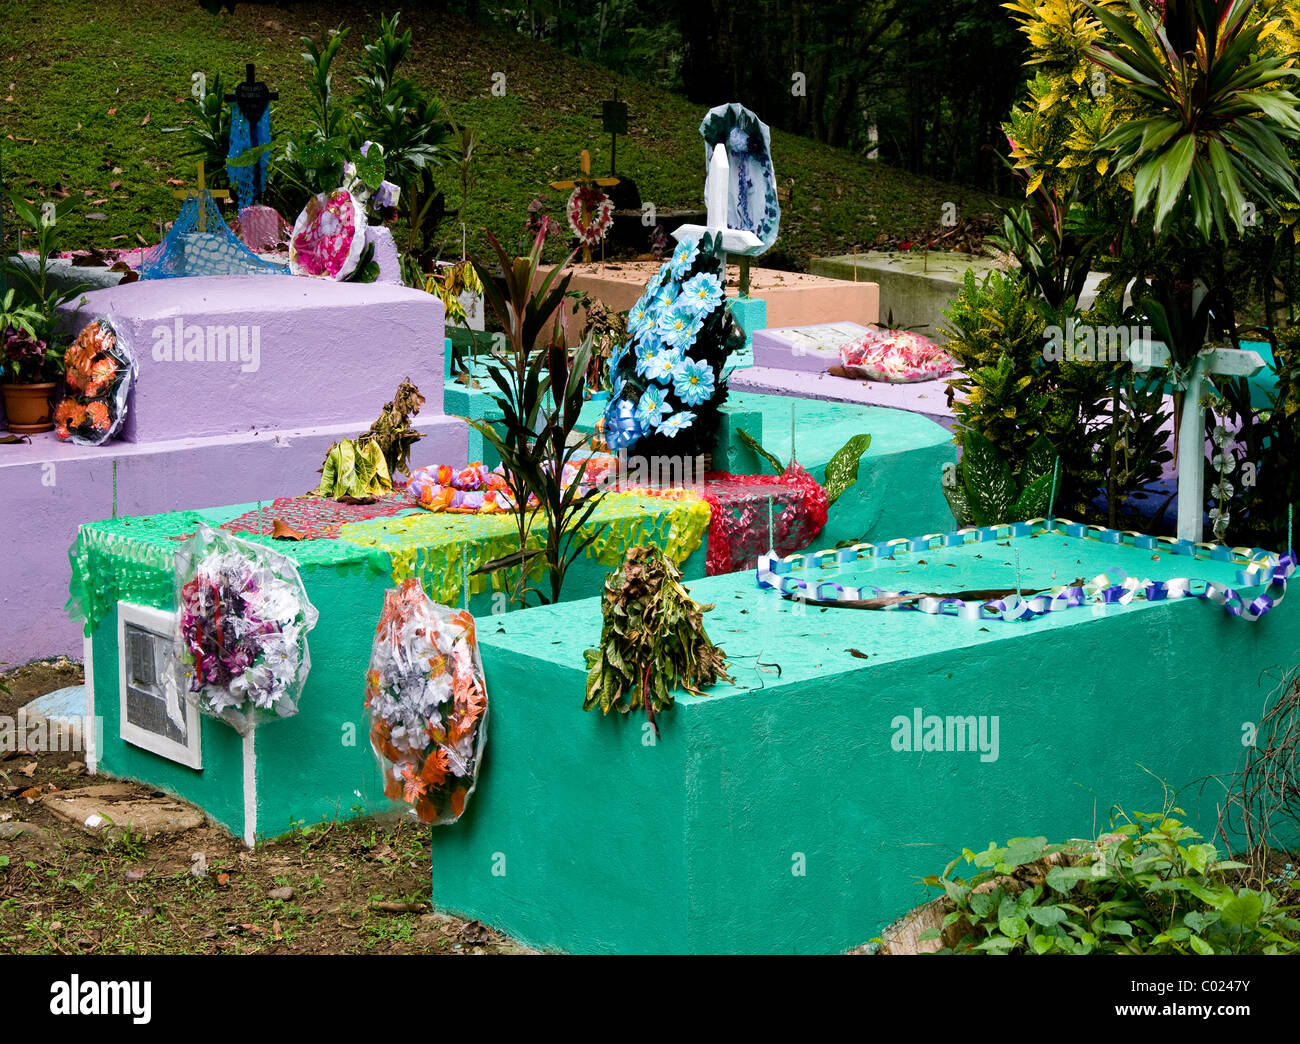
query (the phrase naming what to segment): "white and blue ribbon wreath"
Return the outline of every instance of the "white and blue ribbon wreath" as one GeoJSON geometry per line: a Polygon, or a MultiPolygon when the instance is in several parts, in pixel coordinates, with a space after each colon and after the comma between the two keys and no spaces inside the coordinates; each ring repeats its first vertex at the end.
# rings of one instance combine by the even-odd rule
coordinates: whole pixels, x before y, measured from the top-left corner
{"type": "Polygon", "coordinates": [[[761,555],[756,568],[757,586],[777,590],[783,597],[804,602],[854,602],[893,597],[916,599],[881,608],[887,610],[910,610],[971,620],[1027,621],[1052,612],[1089,605],[1128,604],[1139,597],[1150,602],[1194,597],[1220,605],[1228,615],[1256,622],[1284,600],[1287,584],[1298,566],[1294,549],[1281,555],[1076,524],[1063,520],[1034,521],[924,536],[788,556],[761,555]],[[1018,595],[984,601],[972,601],[917,592],[845,585],[829,579],[813,582],[793,574],[835,566],[850,565],[864,558],[895,559],[897,554],[1026,535],[1036,532],[1050,532],[1149,549],[1163,548],[1172,553],[1195,557],[1198,548],[1217,561],[1234,561],[1243,566],[1235,575],[1238,588],[1265,588],[1252,598],[1222,583],[1185,577],[1161,581],[1143,580],[1120,571],[1116,579],[1105,573],[1082,585],[1064,585],[1026,597],[1018,595]]]}

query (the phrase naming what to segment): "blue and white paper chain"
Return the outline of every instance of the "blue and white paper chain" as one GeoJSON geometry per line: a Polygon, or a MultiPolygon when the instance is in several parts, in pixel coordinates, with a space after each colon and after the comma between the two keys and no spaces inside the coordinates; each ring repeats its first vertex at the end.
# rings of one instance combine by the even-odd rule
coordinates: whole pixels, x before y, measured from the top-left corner
{"type": "Polygon", "coordinates": [[[757,586],[777,590],[785,597],[806,602],[854,602],[887,597],[907,597],[921,593],[844,585],[829,579],[814,582],[794,574],[850,566],[864,559],[895,559],[898,552],[925,552],[936,548],[1050,533],[1195,557],[1200,549],[1212,560],[1238,563],[1235,588],[1211,581],[1183,577],[1157,582],[1129,576],[1120,570],[1117,580],[1104,573],[1081,585],[1060,586],[1026,598],[1016,595],[981,602],[927,595],[885,609],[911,610],[972,620],[1019,621],[1088,604],[1127,604],[1137,598],[1156,601],[1193,597],[1219,604],[1230,615],[1255,622],[1284,600],[1288,579],[1296,572],[1297,560],[1294,550],[1278,555],[1259,550],[1181,540],[1056,520],[1037,519],[1022,523],[972,529],[787,556],[765,555],[759,558],[756,572],[757,586]],[[1261,588],[1265,590],[1249,599],[1236,588],[1261,588]]]}

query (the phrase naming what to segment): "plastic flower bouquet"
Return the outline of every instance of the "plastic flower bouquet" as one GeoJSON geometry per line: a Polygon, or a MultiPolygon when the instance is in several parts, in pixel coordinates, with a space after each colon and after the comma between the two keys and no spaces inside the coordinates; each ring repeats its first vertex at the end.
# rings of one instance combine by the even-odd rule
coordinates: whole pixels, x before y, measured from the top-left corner
{"type": "Polygon", "coordinates": [[[130,388],[136,370],[134,358],[108,318],[99,318],[86,325],[64,355],[66,395],[55,410],[56,433],[60,438],[84,445],[99,445],[109,440],[119,431],[125,419],[130,388]]]}
{"type": "Polygon", "coordinates": [[[313,196],[295,222],[289,250],[290,272],[295,275],[336,280],[344,279],[357,268],[363,250],[367,223],[364,206],[344,188],[313,196]]]}
{"type": "Polygon", "coordinates": [[[295,715],[310,667],[307,633],[314,627],[319,615],[308,599],[294,562],[269,548],[202,526],[176,553],[175,586],[178,609],[176,667],[180,689],[204,713],[225,720],[244,736],[260,721],[295,715]]]}
{"type": "Polygon", "coordinates": [[[638,454],[692,456],[711,450],[719,421],[718,412],[727,395],[724,367],[729,354],[742,343],[725,303],[723,259],[714,252],[711,235],[679,243],[670,259],[664,263],[627,315],[628,342],[615,350],[610,359],[610,398],[602,422],[603,437],[611,452],[634,448],[638,454]]]}
{"type": "Polygon", "coordinates": [[[406,485],[407,492],[417,506],[433,512],[470,513],[500,513],[513,510],[514,504],[504,475],[500,469],[491,470],[479,461],[459,470],[447,465],[420,468],[412,473],[406,485]]]}
{"type": "Polygon", "coordinates": [[[853,377],[891,383],[914,383],[939,379],[948,375],[957,367],[952,356],[931,340],[914,332],[898,330],[872,330],[860,340],[840,348],[842,365],[853,377]]]}
{"type": "Polygon", "coordinates": [[[384,605],[376,631],[365,689],[372,747],[380,764],[386,796],[408,803],[422,823],[452,824],[462,815],[474,787],[486,737],[487,696],[471,613],[436,604],[424,591],[418,577],[386,592],[384,605]]]}

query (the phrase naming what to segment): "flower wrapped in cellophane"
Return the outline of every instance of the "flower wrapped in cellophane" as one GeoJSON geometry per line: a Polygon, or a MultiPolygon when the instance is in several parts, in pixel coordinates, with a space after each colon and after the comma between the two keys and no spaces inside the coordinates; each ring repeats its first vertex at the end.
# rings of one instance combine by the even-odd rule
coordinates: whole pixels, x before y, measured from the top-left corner
{"type": "Polygon", "coordinates": [[[85,326],[65,354],[65,394],[55,411],[56,433],[60,438],[84,445],[99,445],[109,440],[119,431],[125,419],[130,388],[136,369],[133,355],[117,333],[109,318],[97,318],[85,326]]]}
{"type": "Polygon", "coordinates": [[[175,663],[181,690],[204,713],[225,720],[244,736],[261,721],[295,715],[310,667],[307,634],[317,623],[318,613],[308,598],[294,561],[266,547],[202,525],[175,555],[175,582],[178,613],[175,663]]]}
{"type": "Polygon", "coordinates": [[[407,802],[422,822],[445,825],[459,820],[473,791],[486,737],[487,696],[472,614],[435,603],[425,592],[418,577],[388,591],[376,632],[365,688],[372,746],[380,765],[387,797],[407,802]]]}
{"type": "Polygon", "coordinates": [[[956,363],[952,356],[932,340],[910,331],[871,329],[863,338],[840,348],[842,366],[852,377],[889,383],[914,383],[935,380],[945,377],[955,369],[956,363]]]}

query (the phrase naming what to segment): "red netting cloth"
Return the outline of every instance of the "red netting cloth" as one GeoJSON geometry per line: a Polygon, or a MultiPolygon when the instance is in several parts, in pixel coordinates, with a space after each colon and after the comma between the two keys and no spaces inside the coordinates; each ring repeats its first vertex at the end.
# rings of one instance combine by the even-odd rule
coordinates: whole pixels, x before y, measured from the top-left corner
{"type": "Polygon", "coordinates": [[[343,524],[376,518],[393,516],[414,506],[404,491],[385,495],[368,504],[350,504],[323,497],[281,497],[262,507],[260,514],[256,508],[223,524],[220,528],[231,532],[271,535],[274,521],[278,520],[314,539],[336,539],[343,524]]]}
{"type": "MultiPolygon", "coordinates": [[[[711,516],[707,540],[706,576],[756,568],[758,556],[767,552],[771,538],[778,553],[784,555],[804,550],[826,524],[828,511],[826,492],[797,462],[792,462],[781,476],[748,476],[714,472],[706,475],[704,488],[692,490],[710,504],[711,516]]],[[[638,492],[670,496],[681,490],[638,488],[638,492]]]]}

